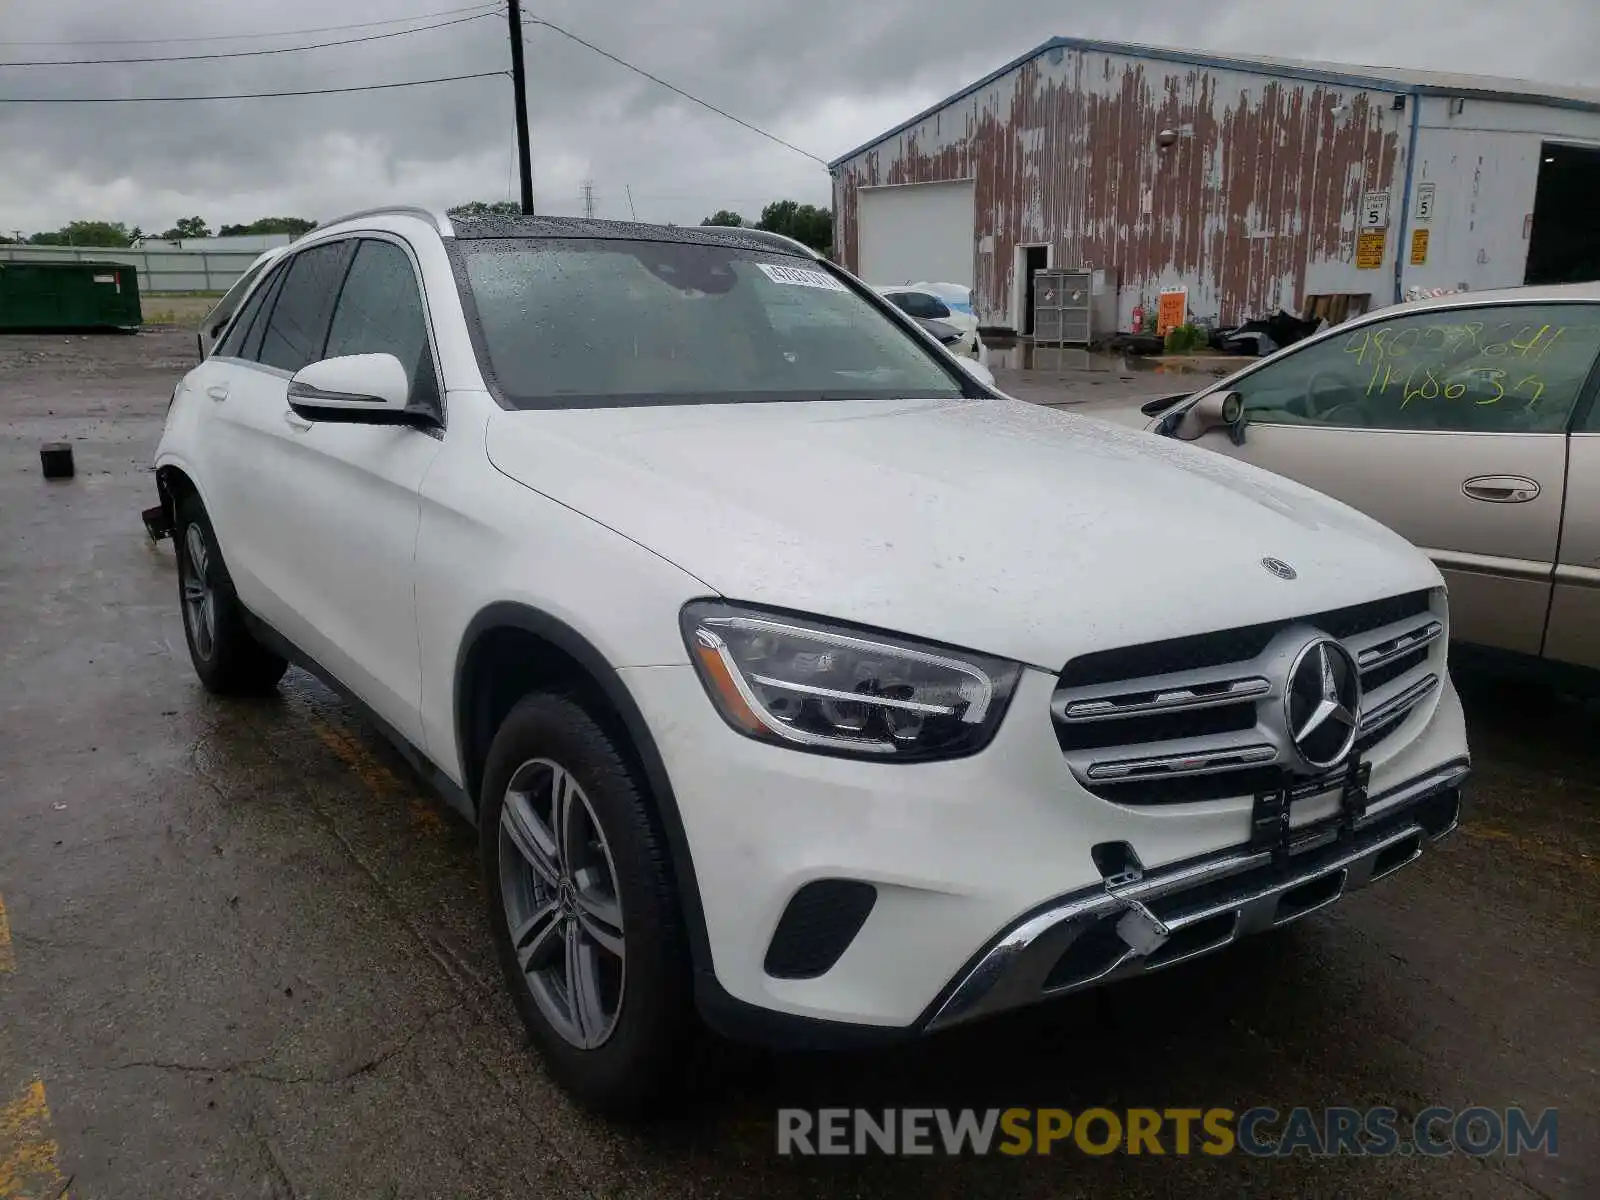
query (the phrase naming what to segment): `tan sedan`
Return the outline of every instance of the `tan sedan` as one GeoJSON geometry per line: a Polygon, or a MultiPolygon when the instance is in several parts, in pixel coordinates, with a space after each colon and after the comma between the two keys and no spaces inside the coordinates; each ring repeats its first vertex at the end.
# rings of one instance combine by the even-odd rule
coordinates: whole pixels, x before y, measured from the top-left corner
{"type": "Polygon", "coordinates": [[[1600,283],[1456,295],[1390,307],[1324,331],[1190,396],[1153,401],[1142,409],[1139,423],[1298,480],[1368,513],[1422,547],[1441,568],[1450,589],[1453,639],[1554,664],[1600,668],[1600,372],[1600,283]]]}

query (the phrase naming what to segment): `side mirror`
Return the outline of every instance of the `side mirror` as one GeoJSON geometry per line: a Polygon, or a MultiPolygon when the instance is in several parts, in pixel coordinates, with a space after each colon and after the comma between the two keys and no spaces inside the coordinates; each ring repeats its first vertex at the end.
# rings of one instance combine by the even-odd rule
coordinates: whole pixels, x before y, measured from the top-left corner
{"type": "Polygon", "coordinates": [[[405,370],[397,357],[386,352],[333,357],[308,364],[291,378],[288,389],[289,406],[294,412],[309,420],[356,422],[384,424],[408,424],[416,418],[408,411],[410,387],[405,370]]]}
{"type": "Polygon", "coordinates": [[[962,355],[954,355],[959,365],[975,380],[986,387],[992,388],[996,386],[995,377],[989,368],[975,359],[962,355]]]}
{"type": "Polygon", "coordinates": [[[1193,441],[1214,428],[1228,428],[1237,444],[1243,442],[1244,399],[1238,392],[1209,392],[1179,416],[1172,429],[1172,436],[1179,440],[1193,441]]]}

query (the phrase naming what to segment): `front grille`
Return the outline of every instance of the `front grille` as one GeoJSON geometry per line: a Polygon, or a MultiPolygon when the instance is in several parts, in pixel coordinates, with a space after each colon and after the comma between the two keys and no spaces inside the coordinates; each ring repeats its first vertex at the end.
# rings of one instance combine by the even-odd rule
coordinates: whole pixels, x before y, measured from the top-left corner
{"type": "Polygon", "coordinates": [[[1280,632],[1294,624],[1306,624],[1341,640],[1431,612],[1431,598],[1429,591],[1421,591],[1310,615],[1303,618],[1266,623],[1083,655],[1068,663],[1060,676],[1060,686],[1072,688],[1202,669],[1251,660],[1260,655],[1280,632]]]}
{"type": "Polygon", "coordinates": [[[1363,687],[1356,750],[1366,754],[1400,731],[1409,716],[1437,694],[1444,671],[1445,600],[1442,592],[1419,591],[1297,618],[1092,653],[1070,661],[1061,672],[1051,706],[1059,744],[1074,774],[1089,790],[1113,802],[1134,805],[1193,803],[1236,797],[1276,785],[1285,773],[1306,770],[1284,729],[1284,688],[1292,658],[1315,636],[1338,639],[1356,663],[1363,687]]]}

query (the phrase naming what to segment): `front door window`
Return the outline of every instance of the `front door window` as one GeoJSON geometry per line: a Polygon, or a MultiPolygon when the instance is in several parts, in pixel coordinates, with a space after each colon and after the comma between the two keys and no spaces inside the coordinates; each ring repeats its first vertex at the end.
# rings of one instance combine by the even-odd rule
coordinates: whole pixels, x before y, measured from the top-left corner
{"type": "Polygon", "coordinates": [[[1339,332],[1238,380],[1232,388],[1243,396],[1248,420],[1257,423],[1416,431],[1562,433],[1600,349],[1600,306],[1577,304],[1535,304],[1443,309],[1409,313],[1339,332]]]}

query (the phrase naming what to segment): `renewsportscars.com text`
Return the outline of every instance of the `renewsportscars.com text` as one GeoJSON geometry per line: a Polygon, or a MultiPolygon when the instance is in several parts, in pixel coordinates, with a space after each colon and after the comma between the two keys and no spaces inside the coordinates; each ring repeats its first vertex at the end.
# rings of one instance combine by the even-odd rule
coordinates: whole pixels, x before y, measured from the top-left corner
{"type": "Polygon", "coordinates": [[[1267,1106],[1238,1111],[1222,1108],[1057,1109],[1017,1107],[1006,1109],[779,1109],[776,1147],[779,1155],[1048,1155],[1054,1153],[1165,1155],[1338,1156],[1541,1154],[1555,1156],[1558,1148],[1558,1110],[1429,1107],[1409,1118],[1392,1108],[1294,1108],[1285,1113],[1267,1106]]]}

